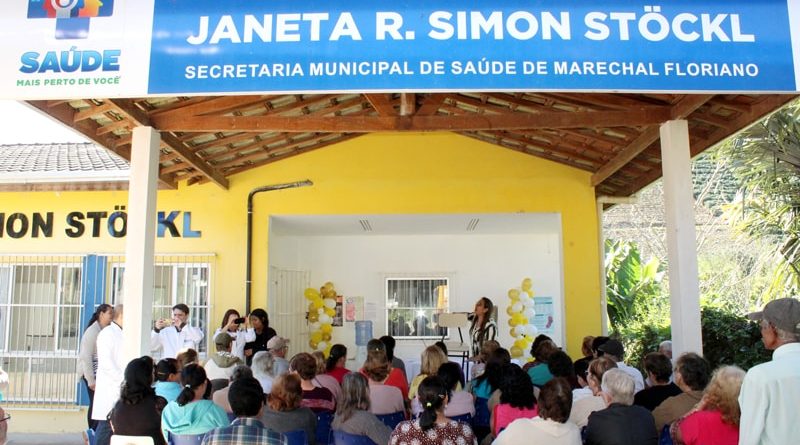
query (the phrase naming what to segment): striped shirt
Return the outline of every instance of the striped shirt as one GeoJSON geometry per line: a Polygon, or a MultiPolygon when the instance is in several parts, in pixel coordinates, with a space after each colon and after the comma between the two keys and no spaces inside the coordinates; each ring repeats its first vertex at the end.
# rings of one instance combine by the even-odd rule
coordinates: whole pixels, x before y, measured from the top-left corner
{"type": "Polygon", "coordinates": [[[230,426],[216,428],[206,433],[201,445],[288,445],[288,439],[282,434],[265,428],[262,422],[255,418],[249,417],[239,417],[233,421],[230,426]]]}

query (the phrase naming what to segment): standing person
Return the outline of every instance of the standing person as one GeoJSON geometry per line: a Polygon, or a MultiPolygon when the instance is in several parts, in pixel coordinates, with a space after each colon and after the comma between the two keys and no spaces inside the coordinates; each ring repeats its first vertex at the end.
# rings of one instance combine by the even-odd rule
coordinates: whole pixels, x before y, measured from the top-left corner
{"type": "Polygon", "coordinates": [[[160,428],[161,414],[156,405],[166,403],[163,399],[157,404],[159,398],[152,387],[154,367],[152,357],[144,356],[133,360],[126,366],[124,374],[125,379],[121,388],[120,397],[110,415],[110,422],[114,435],[137,436],[148,436],[152,438],[155,445],[167,445],[160,428]]]}
{"type": "Polygon", "coordinates": [[[739,443],[743,445],[760,444],[781,444],[796,443],[800,435],[800,424],[797,420],[797,402],[800,398],[800,301],[793,298],[782,298],[769,302],[762,311],[749,314],[747,318],[760,321],[762,340],[766,349],[774,351],[771,361],[753,367],[746,374],[738,400],[741,407],[740,436],[739,443]]]}
{"type": "Polygon", "coordinates": [[[151,349],[154,351],[161,348],[163,353],[163,358],[176,358],[179,351],[188,348],[197,350],[199,344],[203,338],[203,334],[202,330],[189,324],[189,307],[183,303],[172,306],[172,320],[159,319],[155,323],[155,327],[151,333],[151,349]]]}
{"type": "Polygon", "coordinates": [[[268,343],[273,337],[277,335],[275,330],[269,327],[269,320],[267,312],[259,308],[252,311],[248,318],[255,335],[253,340],[246,343],[243,349],[247,366],[251,365],[253,356],[256,352],[268,350],[268,343]]]}
{"type": "Polygon", "coordinates": [[[122,332],[123,316],[123,304],[118,304],[114,309],[114,320],[98,334],[96,343],[98,364],[96,378],[95,397],[91,419],[98,421],[96,432],[96,438],[95,445],[109,445],[112,432],[106,417],[114,406],[120,395],[120,387],[124,378],[124,371],[126,364],[123,357],[123,336],[122,332]]]}
{"type": "Polygon", "coordinates": [[[495,340],[497,335],[497,327],[495,321],[491,318],[493,315],[494,306],[491,300],[487,297],[483,297],[476,303],[474,311],[470,316],[472,322],[470,328],[470,336],[472,340],[472,346],[471,353],[472,357],[476,357],[480,354],[483,343],[489,340],[495,340]]]}
{"type": "Polygon", "coordinates": [[[87,412],[87,417],[88,427],[96,430],[97,422],[91,418],[96,383],[97,363],[97,349],[96,345],[97,337],[103,328],[109,325],[113,319],[113,307],[108,304],[100,304],[95,311],[89,321],[81,339],[79,357],[79,373],[83,382],[87,389],[89,397],[89,406],[87,412]]]}
{"type": "Polygon", "coordinates": [[[288,439],[281,433],[265,428],[260,418],[264,410],[263,395],[263,390],[257,380],[251,377],[245,377],[233,381],[229,387],[228,402],[237,418],[230,425],[213,429],[206,434],[202,441],[202,445],[288,445],[288,439]]]}
{"type": "Polygon", "coordinates": [[[255,341],[256,337],[255,330],[249,326],[248,317],[241,317],[238,311],[234,309],[228,309],[225,313],[220,327],[214,333],[215,340],[218,334],[223,333],[227,333],[233,340],[230,352],[237,357],[245,364],[245,358],[244,351],[246,343],[255,341]]]}
{"type": "Polygon", "coordinates": [[[418,398],[423,407],[423,411],[417,420],[404,421],[397,425],[390,438],[390,445],[396,445],[406,443],[413,443],[423,445],[438,445],[446,443],[469,445],[477,445],[476,438],[468,424],[448,419],[444,414],[445,406],[449,400],[445,386],[439,377],[431,376],[424,379],[420,384],[418,390],[418,398]]]}
{"type": "Polygon", "coordinates": [[[350,373],[344,377],[344,382],[342,386],[342,396],[337,405],[336,414],[332,423],[331,428],[336,431],[341,431],[354,435],[367,436],[376,444],[387,444],[392,430],[380,421],[376,416],[369,411],[371,403],[368,383],[366,378],[359,373],[350,373]]]}

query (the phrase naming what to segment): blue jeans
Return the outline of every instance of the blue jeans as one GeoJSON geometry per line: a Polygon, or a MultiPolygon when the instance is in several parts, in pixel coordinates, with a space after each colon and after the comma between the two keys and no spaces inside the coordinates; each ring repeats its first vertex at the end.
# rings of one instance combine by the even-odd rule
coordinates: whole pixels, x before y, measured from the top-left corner
{"type": "Polygon", "coordinates": [[[110,424],[108,421],[98,421],[96,432],[96,438],[95,445],[110,445],[110,437],[112,436],[112,432],[110,424]]]}

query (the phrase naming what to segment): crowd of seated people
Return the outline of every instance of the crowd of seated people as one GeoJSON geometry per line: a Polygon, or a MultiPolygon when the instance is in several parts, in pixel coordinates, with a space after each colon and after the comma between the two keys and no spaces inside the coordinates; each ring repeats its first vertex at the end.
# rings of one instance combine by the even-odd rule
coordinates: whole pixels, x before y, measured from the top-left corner
{"type": "Polygon", "coordinates": [[[290,356],[285,371],[275,365],[285,352],[288,340],[274,335],[276,351],[268,350],[252,353],[250,367],[244,364],[224,330],[215,337],[217,353],[200,366],[195,350],[182,351],[176,359],[164,358],[155,365],[150,357],[140,357],[127,364],[119,397],[108,418],[113,434],[151,437],[156,445],[170,443],[171,437],[187,435],[202,436],[205,444],[254,443],[290,443],[293,433],[302,432],[308,445],[334,443],[334,437],[364,436],[376,444],[491,444],[540,443],[577,445],[656,444],[665,439],[677,444],[737,444],[740,436],[740,392],[747,373],[732,365],[713,370],[701,355],[686,352],[673,361],[662,352],[650,352],[642,357],[643,372],[625,363],[624,345],[616,339],[586,336],[581,356],[575,362],[549,338],[540,335],[532,347],[533,362],[521,366],[498,341],[485,341],[472,376],[468,375],[437,346],[429,346],[422,351],[418,376],[407,376],[394,355],[394,338],[370,339],[364,363],[353,373],[347,367],[347,347],[333,344],[329,354],[300,352],[290,356]],[[390,425],[384,416],[398,414],[401,418],[390,425]],[[258,441],[236,441],[239,436],[258,437],[258,441]],[[212,376],[224,385],[212,388],[212,376]],[[330,435],[320,434],[320,428],[330,428],[330,435]]]}

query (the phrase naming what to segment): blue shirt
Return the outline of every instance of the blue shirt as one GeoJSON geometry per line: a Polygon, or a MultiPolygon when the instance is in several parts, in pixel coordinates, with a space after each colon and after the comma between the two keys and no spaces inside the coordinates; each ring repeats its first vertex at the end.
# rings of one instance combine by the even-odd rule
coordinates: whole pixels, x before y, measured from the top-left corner
{"type": "Polygon", "coordinates": [[[207,433],[202,442],[203,445],[289,445],[286,437],[282,434],[265,428],[262,422],[253,417],[239,417],[233,421],[231,425],[226,427],[215,428],[207,433]]]}
{"type": "Polygon", "coordinates": [[[181,386],[176,382],[166,382],[158,381],[155,385],[155,391],[157,396],[161,396],[168,402],[175,401],[182,390],[181,386]]]}

